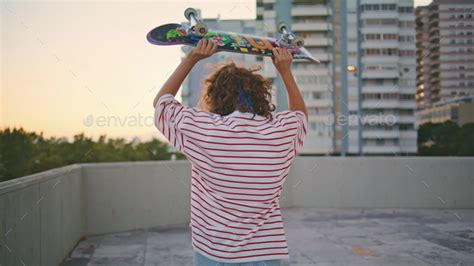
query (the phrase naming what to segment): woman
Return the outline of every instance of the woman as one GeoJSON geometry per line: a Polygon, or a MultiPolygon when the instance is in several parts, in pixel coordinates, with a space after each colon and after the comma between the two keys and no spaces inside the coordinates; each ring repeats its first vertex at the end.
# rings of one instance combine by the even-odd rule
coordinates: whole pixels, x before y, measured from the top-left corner
{"type": "Polygon", "coordinates": [[[232,63],[225,65],[208,78],[200,102],[200,107],[189,107],[181,105],[174,97],[183,81],[193,67],[199,60],[209,57],[218,49],[214,42],[202,39],[198,44],[185,58],[165,83],[156,96],[153,104],[155,108],[155,125],[178,151],[183,153],[192,164],[191,195],[191,226],[194,265],[277,265],[290,259],[279,204],[283,184],[288,174],[289,170],[305,139],[307,130],[307,114],[305,104],[291,72],[292,57],[286,49],[274,48],[272,60],[283,80],[287,90],[290,110],[271,114],[275,107],[271,102],[271,82],[252,70],[238,67],[232,63]]]}

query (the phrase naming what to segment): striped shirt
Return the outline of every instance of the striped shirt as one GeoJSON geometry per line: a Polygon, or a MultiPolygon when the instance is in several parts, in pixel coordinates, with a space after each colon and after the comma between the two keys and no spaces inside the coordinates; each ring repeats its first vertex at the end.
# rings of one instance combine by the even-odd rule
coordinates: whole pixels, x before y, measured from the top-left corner
{"type": "Polygon", "coordinates": [[[191,218],[192,246],[196,251],[213,260],[228,263],[239,263],[275,259],[290,259],[279,202],[283,185],[295,157],[299,153],[307,133],[307,121],[303,111],[284,111],[273,113],[273,121],[261,116],[250,113],[244,113],[237,110],[228,115],[224,116],[205,111],[196,107],[185,107],[175,99],[173,95],[168,93],[160,97],[155,108],[154,124],[176,149],[185,155],[192,165],[191,184],[191,218]]]}

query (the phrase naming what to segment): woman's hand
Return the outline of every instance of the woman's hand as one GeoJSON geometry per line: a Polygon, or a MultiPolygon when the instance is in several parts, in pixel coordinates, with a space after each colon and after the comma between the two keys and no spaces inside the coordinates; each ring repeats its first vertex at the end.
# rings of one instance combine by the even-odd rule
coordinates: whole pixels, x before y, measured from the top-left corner
{"type": "Polygon", "coordinates": [[[195,63],[214,54],[217,50],[218,46],[216,43],[211,40],[206,39],[202,38],[198,43],[196,47],[192,49],[186,57],[186,59],[187,59],[195,63]]]}
{"type": "Polygon", "coordinates": [[[272,49],[273,54],[272,59],[272,61],[276,68],[280,73],[283,71],[287,71],[291,70],[291,65],[293,58],[290,52],[285,48],[276,47],[272,49]]]}

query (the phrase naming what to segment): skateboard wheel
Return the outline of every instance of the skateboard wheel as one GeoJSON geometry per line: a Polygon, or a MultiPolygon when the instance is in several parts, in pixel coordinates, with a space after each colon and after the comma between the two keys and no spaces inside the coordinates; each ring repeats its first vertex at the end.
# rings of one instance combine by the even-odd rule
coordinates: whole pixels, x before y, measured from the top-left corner
{"type": "Polygon", "coordinates": [[[304,46],[304,39],[301,37],[297,36],[294,40],[294,43],[296,47],[300,48],[304,46]]]}
{"type": "Polygon", "coordinates": [[[185,18],[190,21],[191,19],[191,15],[192,15],[196,17],[197,15],[197,10],[193,8],[187,8],[184,13],[185,18]]]}
{"type": "Polygon", "coordinates": [[[283,33],[283,29],[286,28],[287,28],[287,24],[284,22],[280,22],[280,24],[279,22],[277,26],[277,30],[279,33],[283,33]]]}
{"type": "Polygon", "coordinates": [[[207,26],[205,24],[201,23],[197,23],[195,26],[195,33],[198,35],[202,35],[200,36],[207,34],[208,30],[207,26]]]}

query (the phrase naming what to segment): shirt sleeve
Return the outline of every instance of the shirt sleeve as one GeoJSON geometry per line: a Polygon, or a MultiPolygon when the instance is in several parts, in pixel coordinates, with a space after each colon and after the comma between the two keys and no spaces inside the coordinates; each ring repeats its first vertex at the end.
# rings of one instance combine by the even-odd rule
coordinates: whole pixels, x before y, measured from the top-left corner
{"type": "Polygon", "coordinates": [[[294,147],[295,153],[298,155],[300,153],[301,149],[303,146],[305,139],[307,135],[307,119],[305,113],[302,111],[299,110],[295,111],[291,111],[294,115],[297,122],[297,130],[295,136],[294,143],[294,147]]]}
{"type": "Polygon", "coordinates": [[[182,105],[181,103],[177,101],[173,95],[169,93],[160,96],[155,107],[154,119],[154,123],[156,127],[175,148],[180,152],[184,153],[184,136],[180,129],[185,117],[190,114],[186,112],[190,107],[182,105]]]}

